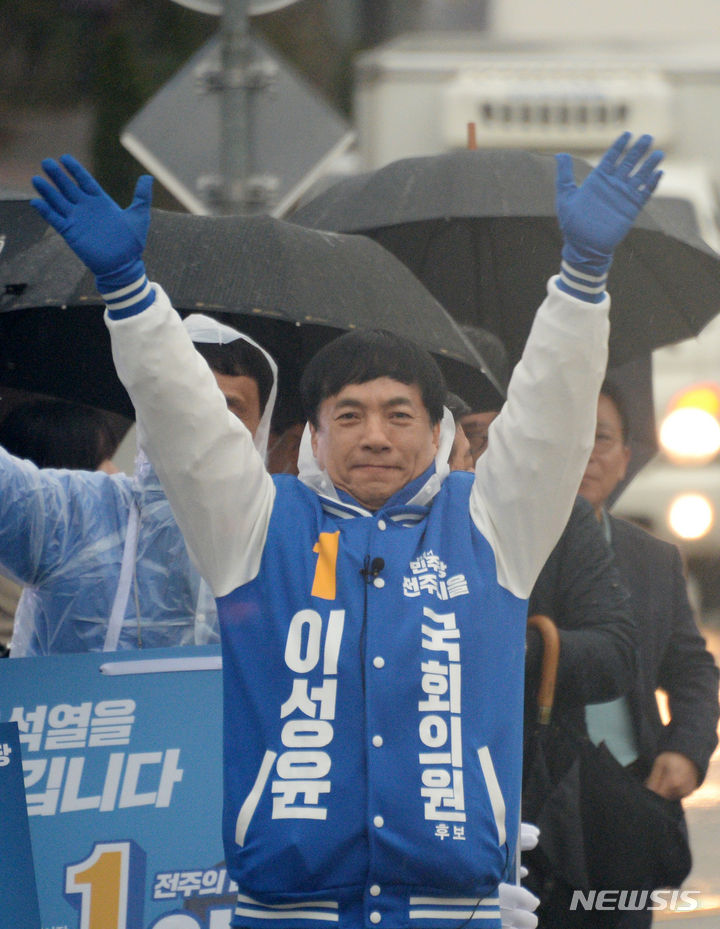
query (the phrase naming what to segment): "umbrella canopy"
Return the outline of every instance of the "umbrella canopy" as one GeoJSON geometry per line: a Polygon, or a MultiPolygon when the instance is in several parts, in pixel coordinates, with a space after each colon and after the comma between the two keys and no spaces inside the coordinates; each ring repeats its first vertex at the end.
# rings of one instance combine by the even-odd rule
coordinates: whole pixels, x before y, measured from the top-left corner
{"type": "Polygon", "coordinates": [[[608,507],[614,503],[633,479],[657,453],[658,447],[652,384],[652,358],[648,353],[633,360],[611,368],[607,371],[606,378],[619,392],[622,397],[628,421],[630,456],[625,478],[619,482],[608,499],[608,507]]]}
{"type": "MultiPolygon", "coordinates": [[[[162,285],[179,311],[233,317],[229,321],[260,341],[275,357],[288,385],[295,383],[302,364],[318,347],[343,330],[364,327],[382,327],[413,338],[436,356],[451,386],[471,367],[482,380],[498,381],[486,363],[465,338],[456,323],[402,263],[370,239],[308,230],[268,216],[202,216],[154,210],[145,255],[148,276],[162,285]]],[[[84,401],[129,413],[117,394],[118,383],[110,363],[109,342],[98,308],[103,306],[91,275],[56,233],[49,233],[11,260],[0,264],[0,282],[6,294],[0,301],[0,383],[53,393],[76,398],[80,388],[84,401]],[[97,397],[98,390],[110,398],[111,407],[97,397]]]]}
{"type": "MultiPolygon", "coordinates": [[[[398,256],[458,321],[481,326],[501,337],[513,365],[518,361],[536,310],[544,296],[547,279],[558,271],[562,240],[555,213],[555,158],[516,150],[472,150],[396,161],[376,171],[342,180],[300,208],[289,218],[306,227],[367,234],[398,256]]],[[[618,365],[656,348],[697,334],[720,309],[720,258],[699,236],[681,212],[650,201],[615,254],[607,288],[612,296],[610,350],[610,365],[618,365]]],[[[575,158],[575,176],[579,183],[589,172],[592,166],[575,158]]]]}
{"type": "Polygon", "coordinates": [[[47,223],[30,204],[29,197],[4,197],[0,191],[0,260],[5,261],[11,259],[23,250],[41,239],[48,228],[47,223]]]}

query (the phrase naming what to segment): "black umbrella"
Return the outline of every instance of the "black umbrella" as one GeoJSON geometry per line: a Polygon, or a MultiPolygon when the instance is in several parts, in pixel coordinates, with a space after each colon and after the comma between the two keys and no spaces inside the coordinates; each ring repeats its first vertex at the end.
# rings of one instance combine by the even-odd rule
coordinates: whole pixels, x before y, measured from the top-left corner
{"type": "MultiPolygon", "coordinates": [[[[306,227],[368,234],[402,260],[459,322],[482,326],[502,338],[513,366],[520,357],[535,311],[545,294],[546,280],[558,271],[562,241],[555,213],[555,158],[514,150],[472,150],[396,161],[377,171],[344,179],[311,200],[289,218],[306,227]]],[[[678,211],[650,201],[615,255],[607,287],[612,296],[610,351],[611,364],[615,366],[655,348],[697,334],[720,309],[720,257],[702,241],[685,216],[678,211]]],[[[575,158],[575,177],[579,182],[592,169],[588,163],[575,158]]]]}
{"type": "Polygon", "coordinates": [[[609,369],[605,377],[619,392],[622,397],[628,421],[630,456],[625,478],[619,482],[608,499],[609,506],[615,502],[642,468],[657,454],[658,448],[652,381],[652,361],[650,353],[609,369]]]}
{"type": "MultiPolygon", "coordinates": [[[[370,239],[308,230],[268,216],[208,217],[154,210],[145,256],[149,278],[162,284],[179,311],[234,317],[230,322],[258,339],[275,355],[289,393],[306,358],[340,331],[360,327],[384,327],[415,339],[437,357],[451,386],[471,367],[479,378],[496,379],[477,351],[467,342],[456,323],[401,262],[370,239]]],[[[11,261],[0,264],[0,284],[6,292],[0,303],[0,384],[69,396],[128,413],[128,402],[111,367],[108,338],[99,310],[102,305],[92,277],[59,236],[51,232],[11,261]]]]}
{"type": "Polygon", "coordinates": [[[5,261],[9,260],[34,243],[40,240],[48,229],[47,223],[30,204],[30,199],[26,197],[3,196],[0,192],[0,260],[5,261]]]}

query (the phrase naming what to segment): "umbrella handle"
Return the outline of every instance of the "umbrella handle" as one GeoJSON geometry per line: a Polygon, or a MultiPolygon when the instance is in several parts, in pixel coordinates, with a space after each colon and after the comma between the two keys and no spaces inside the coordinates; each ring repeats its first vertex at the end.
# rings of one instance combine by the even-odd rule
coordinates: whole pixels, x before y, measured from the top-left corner
{"type": "Polygon", "coordinates": [[[536,614],[528,618],[528,625],[537,628],[543,640],[543,652],[541,670],[541,677],[537,697],[538,711],[537,722],[543,725],[549,724],[554,700],[560,649],[560,639],[556,625],[548,615],[536,614]]]}

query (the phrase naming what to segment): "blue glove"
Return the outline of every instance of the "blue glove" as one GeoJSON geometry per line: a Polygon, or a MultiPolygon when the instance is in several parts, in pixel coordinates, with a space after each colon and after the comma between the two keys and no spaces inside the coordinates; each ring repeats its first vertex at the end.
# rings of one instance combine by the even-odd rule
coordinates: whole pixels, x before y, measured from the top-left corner
{"type": "Polygon", "coordinates": [[[32,199],[31,204],[63,237],[70,247],[95,275],[98,290],[105,295],[135,284],[147,286],[142,258],[150,221],[152,177],[146,174],[138,180],[133,201],[124,211],[110,198],[87,170],[70,155],[62,155],[59,163],[52,159],[43,160],[42,167],[54,185],[41,176],[33,177],[33,184],[42,199],[32,199]]]}
{"type": "Polygon", "coordinates": [[[663,172],[657,169],[664,154],[658,150],[648,154],[653,138],[644,134],[629,149],[630,133],[624,133],[613,144],[578,189],[575,183],[571,157],[567,154],[557,154],[557,214],[564,241],[562,253],[563,263],[559,284],[561,288],[583,299],[598,302],[602,299],[613,252],[630,230],[637,216],[659,182],[663,172]]]}

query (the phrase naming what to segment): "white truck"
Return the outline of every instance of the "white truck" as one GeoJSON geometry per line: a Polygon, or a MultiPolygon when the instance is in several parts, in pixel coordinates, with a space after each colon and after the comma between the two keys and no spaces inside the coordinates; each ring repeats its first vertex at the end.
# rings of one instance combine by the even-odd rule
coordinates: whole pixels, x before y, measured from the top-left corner
{"type": "MultiPolygon", "coordinates": [[[[702,237],[720,252],[717,186],[720,174],[720,44],[704,45],[694,39],[676,45],[664,40],[653,43],[532,40],[482,35],[408,34],[361,56],[356,63],[355,112],[360,170],[370,170],[399,158],[436,153],[466,146],[468,122],[476,125],[477,146],[572,152],[592,160],[623,130],[652,133],[666,153],[666,172],[657,195],[670,197],[691,213],[702,237]]],[[[615,505],[616,513],[640,521],[656,534],[678,544],[701,588],[704,608],[720,608],[720,318],[712,322],[699,337],[653,353],[654,396],[657,424],[666,445],[632,482],[615,505]],[[700,439],[707,440],[704,448],[691,448],[700,439]]]]}

